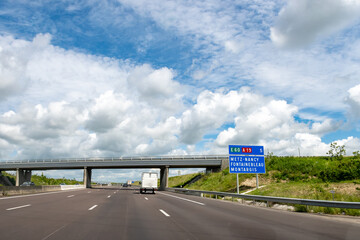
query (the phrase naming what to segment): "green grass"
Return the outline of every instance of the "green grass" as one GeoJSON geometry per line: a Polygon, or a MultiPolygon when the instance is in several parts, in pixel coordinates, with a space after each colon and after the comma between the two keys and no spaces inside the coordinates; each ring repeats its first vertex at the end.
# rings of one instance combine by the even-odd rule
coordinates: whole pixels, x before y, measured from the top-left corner
{"type": "MultiPolygon", "coordinates": [[[[186,188],[193,189],[212,191],[231,192],[236,192],[236,174],[231,174],[229,173],[229,169],[225,169],[225,170],[219,172],[208,174],[203,175],[203,177],[199,180],[193,184],[189,186],[186,188]]],[[[243,175],[239,175],[239,182],[241,182],[245,180],[250,177],[252,176],[248,174],[241,174],[243,175]]],[[[247,190],[247,188],[245,189],[241,189],[243,190],[247,190]]]]}
{"type": "Polygon", "coordinates": [[[169,177],[168,182],[168,186],[171,187],[178,187],[182,186],[183,187],[188,187],[184,184],[198,175],[200,175],[200,173],[192,173],[194,174],[189,174],[177,176],[169,177]]]}
{"type": "MultiPolygon", "coordinates": [[[[58,185],[62,183],[64,183],[67,185],[83,184],[83,182],[82,181],[78,181],[74,179],[67,179],[63,178],[59,179],[49,178],[43,175],[39,175],[41,176],[35,174],[31,176],[31,181],[35,183],[35,185],[58,185]]],[[[3,175],[8,177],[8,178],[15,186],[16,180],[16,176],[3,171],[3,175]]]]}
{"type": "MultiPolygon", "coordinates": [[[[266,174],[259,174],[260,184],[266,186],[252,192],[250,194],[269,196],[310,199],[325,200],[332,200],[332,195],[329,191],[335,189],[334,200],[337,201],[360,202],[360,161],[359,156],[351,157],[345,157],[340,160],[334,159],[327,157],[283,157],[271,156],[266,158],[266,174]]],[[[201,190],[227,192],[236,192],[236,174],[230,174],[228,168],[220,172],[208,174],[202,174],[202,178],[189,186],[184,186],[185,188],[201,190]]],[[[295,205],[296,211],[317,212],[336,214],[343,214],[360,216],[360,210],[351,209],[326,208],[311,206],[295,205]]],[[[250,188],[249,182],[254,183],[255,174],[239,174],[240,191],[244,191],[250,188]]],[[[185,182],[193,176],[180,176],[172,186],[185,182]]]]}
{"type": "Polygon", "coordinates": [[[82,181],[78,181],[74,179],[70,180],[72,179],[60,178],[62,179],[49,178],[43,175],[32,175],[31,180],[31,181],[35,183],[35,185],[58,185],[62,183],[64,183],[67,185],[83,184],[83,182],[82,181]]]}
{"type": "MultiPolygon", "coordinates": [[[[265,187],[255,190],[250,193],[253,195],[257,195],[272,196],[281,197],[298,198],[307,199],[322,200],[326,200],[333,201],[333,196],[330,190],[335,190],[334,199],[336,201],[356,202],[360,202],[360,185],[356,182],[352,183],[348,182],[332,183],[315,183],[317,182],[309,183],[293,182],[281,183],[277,183],[271,184],[265,187]]],[[[295,205],[296,211],[309,212],[319,212],[331,214],[340,214],[344,213],[348,215],[360,216],[360,210],[352,209],[327,208],[312,206],[295,205]]]]}

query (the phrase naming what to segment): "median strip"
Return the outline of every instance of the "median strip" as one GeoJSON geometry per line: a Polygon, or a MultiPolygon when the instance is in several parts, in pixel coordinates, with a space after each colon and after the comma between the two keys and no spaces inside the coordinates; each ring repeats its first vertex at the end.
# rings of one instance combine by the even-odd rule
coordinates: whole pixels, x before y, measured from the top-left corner
{"type": "Polygon", "coordinates": [[[30,204],[26,205],[25,205],[11,208],[5,209],[9,211],[12,210],[23,208],[31,206],[30,204]]]}
{"type": "Polygon", "coordinates": [[[166,217],[170,217],[170,215],[163,210],[161,209],[159,209],[161,213],[163,213],[166,217]]]}
{"type": "Polygon", "coordinates": [[[88,209],[90,211],[97,207],[99,205],[96,205],[92,206],[92,207],[88,209]]]}

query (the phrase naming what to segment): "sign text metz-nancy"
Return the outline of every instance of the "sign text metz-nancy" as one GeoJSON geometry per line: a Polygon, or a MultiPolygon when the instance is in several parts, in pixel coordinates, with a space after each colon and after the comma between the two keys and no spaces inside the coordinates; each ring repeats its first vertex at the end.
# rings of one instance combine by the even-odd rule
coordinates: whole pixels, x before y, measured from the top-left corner
{"type": "Polygon", "coordinates": [[[229,163],[230,173],[265,173],[265,163],[263,146],[256,146],[234,145],[229,145],[229,163]],[[245,156],[238,156],[243,155],[245,156]]]}

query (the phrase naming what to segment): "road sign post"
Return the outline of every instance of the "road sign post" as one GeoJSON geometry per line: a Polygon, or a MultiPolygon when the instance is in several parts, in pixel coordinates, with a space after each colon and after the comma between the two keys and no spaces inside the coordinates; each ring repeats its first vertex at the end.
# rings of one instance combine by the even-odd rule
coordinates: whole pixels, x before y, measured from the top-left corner
{"type": "Polygon", "coordinates": [[[229,173],[237,173],[237,190],[239,194],[239,190],[238,173],[256,173],[256,189],[259,185],[258,180],[258,173],[266,173],[265,166],[264,150],[263,146],[238,145],[229,145],[229,173]]]}

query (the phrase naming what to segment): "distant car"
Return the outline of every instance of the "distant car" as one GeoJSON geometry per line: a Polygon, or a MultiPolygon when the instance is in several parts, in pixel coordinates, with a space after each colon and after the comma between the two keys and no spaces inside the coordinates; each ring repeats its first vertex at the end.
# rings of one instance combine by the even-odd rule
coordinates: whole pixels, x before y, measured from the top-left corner
{"type": "Polygon", "coordinates": [[[64,183],[60,183],[60,185],[67,185],[64,183]]]}
{"type": "Polygon", "coordinates": [[[34,186],[36,185],[32,182],[25,182],[20,185],[21,186],[34,186]]]}
{"type": "Polygon", "coordinates": [[[128,185],[129,184],[125,183],[121,186],[126,187],[128,187],[128,185]]]}

